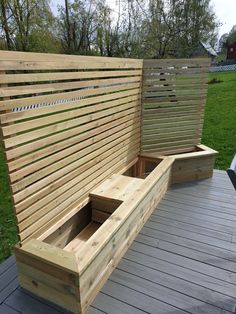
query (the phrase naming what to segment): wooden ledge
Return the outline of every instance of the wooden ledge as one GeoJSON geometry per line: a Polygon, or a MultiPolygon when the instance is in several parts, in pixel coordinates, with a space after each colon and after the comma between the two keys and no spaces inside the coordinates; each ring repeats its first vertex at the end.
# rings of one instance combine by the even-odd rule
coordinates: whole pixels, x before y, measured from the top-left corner
{"type": "Polygon", "coordinates": [[[113,175],[108,179],[103,182],[103,183],[90,193],[91,197],[114,199],[117,200],[124,201],[127,199],[143,184],[144,180],[142,179],[127,176],[114,174],[116,175],[113,175]]]}
{"type": "MultiPolygon", "coordinates": [[[[218,154],[218,152],[202,144],[198,145],[196,145],[196,149],[197,147],[198,151],[191,152],[181,153],[170,155],[168,155],[172,157],[175,159],[183,159],[194,158],[204,156],[213,155],[218,154]]],[[[163,154],[152,152],[154,153],[141,153],[141,155],[140,156],[145,158],[162,159],[166,158],[168,156],[162,155],[163,154]]]]}

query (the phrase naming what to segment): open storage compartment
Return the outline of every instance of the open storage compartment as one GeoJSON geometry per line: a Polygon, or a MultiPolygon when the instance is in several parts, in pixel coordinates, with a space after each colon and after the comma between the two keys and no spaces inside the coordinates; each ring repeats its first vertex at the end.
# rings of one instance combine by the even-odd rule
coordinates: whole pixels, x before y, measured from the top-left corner
{"type": "MultiPolygon", "coordinates": [[[[187,152],[183,152],[175,154],[166,155],[171,157],[175,159],[172,167],[171,183],[178,183],[191,181],[195,180],[208,178],[212,176],[213,172],[215,159],[216,151],[204,145],[198,145],[191,151],[187,152]]],[[[142,155],[145,158],[151,158],[159,160],[164,159],[166,156],[162,155],[160,153],[156,153],[152,152],[153,153],[146,153],[142,155]]]]}

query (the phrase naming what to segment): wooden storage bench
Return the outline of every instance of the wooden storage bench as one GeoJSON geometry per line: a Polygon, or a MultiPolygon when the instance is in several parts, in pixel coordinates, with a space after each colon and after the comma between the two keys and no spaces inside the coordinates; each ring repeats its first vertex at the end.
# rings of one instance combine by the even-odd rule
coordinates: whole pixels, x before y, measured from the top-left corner
{"type": "Polygon", "coordinates": [[[204,59],[184,60],[142,60],[42,54],[0,51],[0,114],[1,132],[20,242],[15,250],[20,282],[22,287],[75,313],[84,313],[124,254],[165,193],[170,183],[209,177],[212,173],[215,151],[200,145],[204,106],[207,87],[206,76],[209,61],[204,59]]]}
{"type": "Polygon", "coordinates": [[[62,234],[57,230],[42,241],[34,239],[30,240],[23,246],[15,249],[21,286],[34,293],[50,300],[76,313],[84,312],[92,301],[140,230],[165,193],[169,185],[171,169],[174,158],[167,157],[144,179],[131,177],[124,175],[116,174],[106,180],[91,193],[88,202],[80,210],[79,215],[87,216],[83,220],[75,215],[70,223],[66,222],[67,227],[61,226],[62,234]]]}

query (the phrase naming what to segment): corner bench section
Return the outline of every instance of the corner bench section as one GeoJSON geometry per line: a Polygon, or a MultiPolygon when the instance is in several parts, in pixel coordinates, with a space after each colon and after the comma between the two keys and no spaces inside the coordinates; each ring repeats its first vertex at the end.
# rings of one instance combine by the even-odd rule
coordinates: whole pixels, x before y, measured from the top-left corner
{"type": "MultiPolygon", "coordinates": [[[[212,176],[214,166],[215,156],[218,152],[204,145],[197,145],[193,150],[189,152],[170,155],[169,156],[173,157],[174,161],[172,169],[171,180],[171,184],[191,181],[195,180],[208,178],[212,176]]],[[[163,159],[167,157],[158,153],[145,153],[141,155],[144,158],[148,158],[151,160],[163,159]]]]}

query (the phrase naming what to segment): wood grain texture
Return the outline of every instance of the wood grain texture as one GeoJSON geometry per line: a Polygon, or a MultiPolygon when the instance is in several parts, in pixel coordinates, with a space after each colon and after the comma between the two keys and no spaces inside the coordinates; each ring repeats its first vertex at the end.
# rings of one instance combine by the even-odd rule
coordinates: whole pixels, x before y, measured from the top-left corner
{"type": "Polygon", "coordinates": [[[166,60],[144,60],[143,71],[143,90],[142,125],[141,152],[156,152],[166,154],[170,154],[182,147],[182,151],[190,149],[201,142],[201,135],[203,122],[204,108],[207,91],[207,75],[209,60],[205,59],[193,59],[173,60],[170,59],[166,60]]]}

